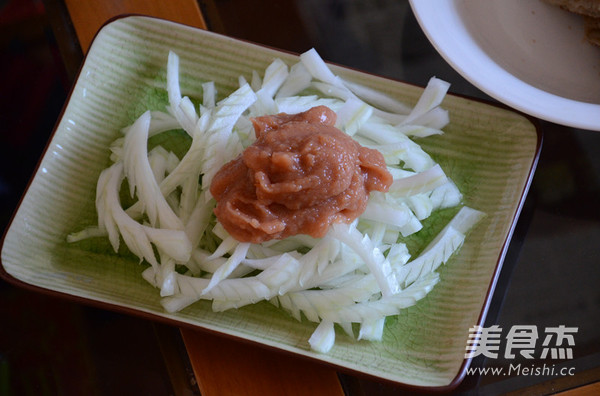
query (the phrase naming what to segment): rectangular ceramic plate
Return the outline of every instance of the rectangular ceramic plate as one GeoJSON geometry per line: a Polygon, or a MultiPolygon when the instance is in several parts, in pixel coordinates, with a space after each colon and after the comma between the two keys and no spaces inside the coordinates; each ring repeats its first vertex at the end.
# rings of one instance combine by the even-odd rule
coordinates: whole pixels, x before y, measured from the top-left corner
{"type": "MultiPolygon", "coordinates": [[[[107,241],[100,238],[72,245],[65,242],[66,235],[96,222],[94,202],[96,181],[100,171],[109,164],[109,144],[146,108],[162,108],[165,103],[164,91],[167,54],[171,49],[180,55],[182,94],[201,98],[201,83],[214,80],[220,93],[227,93],[235,90],[240,74],[250,81],[253,69],[260,72],[276,57],[295,64],[297,56],[200,30],[160,20],[143,17],[127,17],[109,23],[99,32],[86,58],[67,105],[38,168],[5,236],[2,251],[2,276],[16,284],[179,325],[212,330],[327,362],[347,371],[362,373],[389,381],[421,387],[453,387],[463,377],[466,365],[464,355],[469,328],[482,322],[507,246],[532,175],[540,148],[540,137],[530,120],[514,112],[460,97],[448,96],[442,106],[450,111],[451,120],[444,135],[421,139],[422,146],[434,156],[465,194],[465,204],[485,212],[487,216],[468,237],[459,254],[441,269],[441,281],[426,299],[387,321],[383,340],[379,342],[356,341],[339,331],[334,348],[327,355],[312,353],[307,341],[315,327],[315,323],[299,322],[267,302],[222,313],[212,313],[209,302],[199,302],[177,314],[168,314],[161,308],[159,292],[142,279],[143,264],[113,253],[107,241]]],[[[412,105],[422,92],[421,88],[332,65],[335,72],[350,80],[375,88],[412,105]]]]}

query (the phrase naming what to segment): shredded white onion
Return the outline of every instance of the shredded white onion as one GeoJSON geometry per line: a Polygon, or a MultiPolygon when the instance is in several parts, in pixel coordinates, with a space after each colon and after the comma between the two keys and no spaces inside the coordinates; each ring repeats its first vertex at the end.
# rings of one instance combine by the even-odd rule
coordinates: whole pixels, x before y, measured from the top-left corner
{"type": "Polygon", "coordinates": [[[96,204],[98,224],[67,236],[73,242],[92,237],[108,237],[116,253],[122,239],[129,250],[150,266],[143,273],[143,278],[160,290],[162,305],[167,312],[176,312],[201,299],[211,300],[213,310],[220,311],[266,301],[290,313],[292,317],[319,323],[308,341],[310,349],[325,354],[336,344],[335,323],[348,335],[361,340],[376,341],[383,337],[385,317],[396,314],[425,297],[438,281],[437,268],[450,260],[463,243],[466,235],[484,215],[479,211],[463,206],[441,232],[435,236],[417,257],[412,257],[403,239],[426,227],[429,217],[441,208],[461,207],[462,196],[458,187],[435,161],[412,139],[442,134],[441,130],[449,121],[448,112],[440,106],[450,85],[433,77],[415,106],[411,107],[377,91],[343,79],[335,74],[314,49],[301,55],[299,62],[290,66],[276,58],[261,75],[254,70],[250,84],[240,75],[238,89],[218,102],[214,82],[202,83],[201,105],[196,109],[192,99],[182,96],[179,78],[179,57],[171,51],[167,61],[167,104],[164,111],[145,111],[111,146],[112,165],[100,174],[97,185],[96,204]],[[239,154],[254,139],[249,117],[278,112],[299,113],[317,105],[326,105],[338,113],[338,127],[363,144],[381,151],[394,180],[387,193],[372,193],[366,211],[351,224],[333,224],[325,238],[317,239],[301,235],[261,244],[240,243],[228,234],[211,212],[215,204],[209,192],[210,181],[219,168],[239,154]],[[148,138],[172,129],[183,129],[191,138],[191,146],[180,158],[160,147],[147,151],[148,138]],[[131,197],[137,201],[126,210],[120,205],[119,190],[124,179],[128,182],[131,197]],[[361,324],[358,336],[353,333],[352,322],[361,324]],[[302,94],[315,87],[320,95],[302,94]]]}

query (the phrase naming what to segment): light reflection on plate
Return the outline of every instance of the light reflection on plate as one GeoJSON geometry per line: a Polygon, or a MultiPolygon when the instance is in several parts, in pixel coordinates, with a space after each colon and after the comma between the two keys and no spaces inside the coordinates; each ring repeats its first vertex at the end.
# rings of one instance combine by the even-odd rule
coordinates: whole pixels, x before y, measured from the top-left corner
{"type": "Polygon", "coordinates": [[[585,129],[600,131],[600,49],[584,41],[583,22],[580,16],[572,14],[538,0],[441,0],[433,2],[418,0],[411,0],[411,8],[425,33],[434,46],[450,65],[474,85],[492,97],[516,109],[542,119],[564,125],[585,129]]]}

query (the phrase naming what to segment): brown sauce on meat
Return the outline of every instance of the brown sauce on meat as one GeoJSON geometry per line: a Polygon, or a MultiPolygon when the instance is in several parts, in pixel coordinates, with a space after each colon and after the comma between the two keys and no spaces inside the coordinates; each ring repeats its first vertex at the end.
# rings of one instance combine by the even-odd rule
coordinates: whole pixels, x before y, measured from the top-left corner
{"type": "Polygon", "coordinates": [[[314,237],[323,237],[332,223],[341,222],[350,223],[365,210],[370,190],[387,191],[393,179],[387,170],[383,157],[378,151],[361,146],[345,133],[334,127],[337,115],[327,107],[319,106],[298,114],[281,114],[259,117],[252,119],[257,140],[238,157],[221,168],[214,178],[210,190],[217,201],[215,214],[226,230],[238,241],[257,243],[299,234],[307,234],[314,237]]]}

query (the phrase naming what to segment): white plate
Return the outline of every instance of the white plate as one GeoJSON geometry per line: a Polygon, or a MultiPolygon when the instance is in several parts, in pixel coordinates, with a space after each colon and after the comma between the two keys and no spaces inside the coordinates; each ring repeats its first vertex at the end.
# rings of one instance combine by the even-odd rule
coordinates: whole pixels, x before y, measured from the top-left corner
{"type": "Polygon", "coordinates": [[[600,49],[586,42],[584,38],[582,18],[545,3],[541,0],[410,0],[413,11],[423,30],[436,49],[455,70],[477,87],[492,97],[507,105],[538,118],[564,125],[585,129],[600,131],[600,49]]]}

